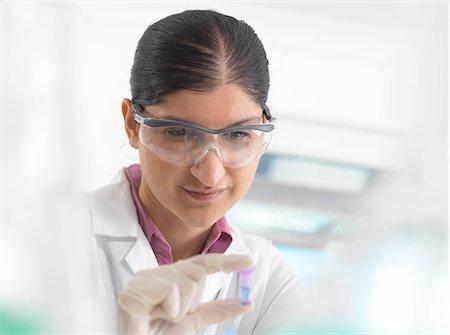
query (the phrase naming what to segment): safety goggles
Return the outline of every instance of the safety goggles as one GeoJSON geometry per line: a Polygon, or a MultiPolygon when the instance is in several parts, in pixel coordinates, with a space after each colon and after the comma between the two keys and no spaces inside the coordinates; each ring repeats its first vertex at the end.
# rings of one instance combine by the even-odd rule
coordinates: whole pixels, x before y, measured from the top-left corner
{"type": "Polygon", "coordinates": [[[235,168],[244,167],[260,157],[268,147],[271,137],[271,131],[275,129],[274,120],[267,111],[263,110],[263,122],[266,118],[267,123],[247,125],[239,125],[216,130],[183,121],[150,118],[144,115],[144,108],[139,104],[133,103],[134,119],[139,125],[139,137],[141,142],[146,148],[165,160],[179,165],[190,166],[198,164],[213,149],[224,166],[235,168]]]}

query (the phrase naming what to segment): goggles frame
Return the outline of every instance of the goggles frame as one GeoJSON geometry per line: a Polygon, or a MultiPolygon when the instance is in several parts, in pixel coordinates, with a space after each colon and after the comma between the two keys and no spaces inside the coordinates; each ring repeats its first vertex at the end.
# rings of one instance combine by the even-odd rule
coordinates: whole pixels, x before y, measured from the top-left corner
{"type": "MultiPolygon", "coordinates": [[[[266,150],[270,142],[271,137],[271,133],[275,128],[275,124],[276,119],[270,115],[269,111],[265,107],[263,110],[262,121],[267,120],[269,123],[241,125],[232,126],[220,129],[212,129],[188,122],[176,120],[158,119],[144,116],[144,107],[133,100],[132,106],[134,119],[137,124],[154,128],[172,127],[177,128],[185,128],[211,135],[218,135],[240,131],[251,130],[264,133],[268,138],[265,142],[263,150],[254,158],[262,156],[266,150]]],[[[142,143],[162,158],[168,161],[178,164],[190,166],[198,164],[206,155],[211,150],[215,150],[217,155],[224,166],[238,168],[248,164],[253,160],[244,160],[238,164],[224,161],[222,147],[215,144],[209,143],[202,150],[199,156],[194,159],[190,159],[184,163],[178,158],[174,158],[173,154],[168,154],[162,149],[151,144],[144,144],[140,135],[139,137],[142,143]]],[[[146,102],[147,106],[152,103],[146,102]]]]}
{"type": "Polygon", "coordinates": [[[184,127],[204,132],[211,134],[223,134],[231,131],[248,130],[256,130],[264,132],[272,132],[275,128],[275,124],[276,119],[270,115],[266,108],[263,109],[263,119],[264,115],[269,122],[270,123],[254,124],[233,126],[215,130],[208,128],[195,124],[183,121],[173,120],[158,119],[150,117],[146,117],[143,113],[144,109],[142,105],[132,102],[134,120],[140,124],[144,124],[153,128],[166,127],[184,127]]]}

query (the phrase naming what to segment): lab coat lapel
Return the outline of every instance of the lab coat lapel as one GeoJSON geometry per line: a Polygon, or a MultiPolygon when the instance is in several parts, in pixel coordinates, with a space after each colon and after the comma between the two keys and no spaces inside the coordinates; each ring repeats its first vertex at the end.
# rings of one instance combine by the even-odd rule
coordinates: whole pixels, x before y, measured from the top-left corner
{"type": "Polygon", "coordinates": [[[145,235],[142,230],[139,229],[137,238],[135,242],[131,247],[129,251],[126,255],[124,261],[130,268],[133,274],[141,270],[153,268],[159,266],[153,251],[145,235]]]}
{"type": "Polygon", "coordinates": [[[115,295],[126,284],[137,271],[157,266],[157,261],[145,235],[139,225],[135,207],[130,192],[128,183],[123,175],[119,183],[111,184],[99,190],[92,193],[90,197],[93,228],[93,232],[103,249],[105,260],[109,265],[105,267],[109,270],[104,275],[110,277],[115,295]]]}

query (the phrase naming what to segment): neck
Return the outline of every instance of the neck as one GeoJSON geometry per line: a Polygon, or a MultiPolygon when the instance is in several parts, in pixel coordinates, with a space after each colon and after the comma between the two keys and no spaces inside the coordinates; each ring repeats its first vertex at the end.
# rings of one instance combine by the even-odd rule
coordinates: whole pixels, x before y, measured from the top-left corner
{"type": "Polygon", "coordinates": [[[142,187],[139,187],[138,191],[140,199],[146,211],[171,247],[173,262],[191,257],[200,253],[205,243],[211,229],[211,227],[194,227],[182,221],[158,202],[152,195],[147,193],[142,187]]]}
{"type": "Polygon", "coordinates": [[[203,232],[198,232],[186,231],[180,234],[175,234],[172,232],[166,232],[162,230],[173,230],[171,229],[163,229],[168,226],[171,228],[177,225],[168,225],[159,229],[162,233],[171,247],[172,249],[172,257],[174,262],[191,257],[195,255],[200,254],[207,238],[209,231],[203,232]]]}

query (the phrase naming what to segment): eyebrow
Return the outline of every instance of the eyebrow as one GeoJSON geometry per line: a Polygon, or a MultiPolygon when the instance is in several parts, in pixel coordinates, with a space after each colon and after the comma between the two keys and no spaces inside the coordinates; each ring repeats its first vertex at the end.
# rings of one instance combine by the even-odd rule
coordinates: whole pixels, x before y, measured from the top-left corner
{"type": "MultiPolygon", "coordinates": [[[[261,123],[262,117],[256,116],[249,116],[232,124],[225,127],[223,128],[227,128],[241,125],[248,122],[253,121],[260,121],[257,123],[261,123]]],[[[167,115],[156,117],[152,116],[147,113],[144,114],[146,114],[150,117],[156,119],[162,119],[175,121],[179,121],[192,124],[197,124],[190,121],[189,120],[181,119],[178,117],[167,115]]]]}

